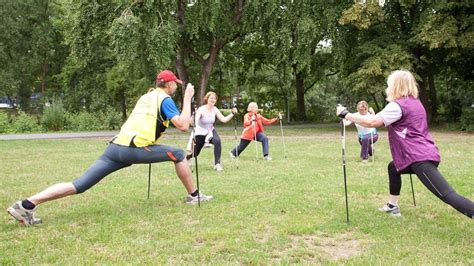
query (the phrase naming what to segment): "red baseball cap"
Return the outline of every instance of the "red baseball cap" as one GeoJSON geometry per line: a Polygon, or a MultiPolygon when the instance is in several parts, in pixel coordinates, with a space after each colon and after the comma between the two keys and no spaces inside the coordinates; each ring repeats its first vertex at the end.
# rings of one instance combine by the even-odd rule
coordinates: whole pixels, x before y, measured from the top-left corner
{"type": "Polygon", "coordinates": [[[159,73],[158,74],[156,78],[156,82],[167,82],[174,81],[179,84],[180,84],[184,83],[179,79],[176,76],[172,71],[168,70],[164,70],[159,73]]]}

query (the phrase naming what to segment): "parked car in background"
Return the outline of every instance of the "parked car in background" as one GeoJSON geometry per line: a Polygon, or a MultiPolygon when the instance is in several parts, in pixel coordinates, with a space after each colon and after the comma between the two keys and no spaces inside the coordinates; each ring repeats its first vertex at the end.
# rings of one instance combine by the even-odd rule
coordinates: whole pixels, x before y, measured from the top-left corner
{"type": "Polygon", "coordinates": [[[0,109],[13,109],[17,107],[17,105],[15,101],[10,97],[6,96],[2,97],[0,97],[0,109]]]}

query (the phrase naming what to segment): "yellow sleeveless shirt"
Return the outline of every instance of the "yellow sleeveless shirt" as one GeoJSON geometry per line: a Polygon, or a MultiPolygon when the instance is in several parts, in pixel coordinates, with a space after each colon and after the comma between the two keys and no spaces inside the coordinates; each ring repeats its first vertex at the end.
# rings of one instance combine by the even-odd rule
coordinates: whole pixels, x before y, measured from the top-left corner
{"type": "Polygon", "coordinates": [[[120,132],[112,141],[112,143],[127,146],[143,147],[159,143],[159,139],[169,125],[170,120],[165,120],[161,115],[161,105],[164,99],[170,96],[161,89],[157,88],[141,96],[132,112],[127,120],[121,128],[120,132]],[[155,127],[159,127],[158,131],[155,127]]]}

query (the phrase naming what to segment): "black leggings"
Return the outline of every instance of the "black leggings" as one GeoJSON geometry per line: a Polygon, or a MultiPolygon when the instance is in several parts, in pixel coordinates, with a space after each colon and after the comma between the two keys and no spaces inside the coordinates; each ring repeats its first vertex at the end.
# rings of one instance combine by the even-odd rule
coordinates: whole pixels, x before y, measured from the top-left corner
{"type": "Polygon", "coordinates": [[[444,202],[450,205],[457,210],[468,217],[473,218],[474,212],[474,202],[456,193],[456,192],[447,182],[437,169],[439,162],[427,161],[413,163],[408,167],[399,171],[397,171],[392,160],[388,165],[389,185],[390,194],[396,196],[400,195],[401,185],[401,174],[409,174],[414,173],[427,188],[436,196],[444,202]]]}
{"type": "MultiPolygon", "coordinates": [[[[220,162],[222,150],[221,144],[221,140],[215,129],[213,129],[212,134],[213,132],[213,136],[210,141],[214,146],[214,158],[215,164],[221,163],[220,162]]],[[[197,135],[195,136],[196,142],[194,153],[194,155],[197,157],[200,153],[204,145],[206,136],[204,135],[197,135]]],[[[193,157],[193,153],[186,156],[188,160],[193,157]]]]}

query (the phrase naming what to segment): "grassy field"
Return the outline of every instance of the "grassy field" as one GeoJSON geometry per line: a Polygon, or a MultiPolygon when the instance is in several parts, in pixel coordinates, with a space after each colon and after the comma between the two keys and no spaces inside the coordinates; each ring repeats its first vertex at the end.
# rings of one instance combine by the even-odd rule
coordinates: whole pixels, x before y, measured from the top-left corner
{"type": "MultiPolygon", "coordinates": [[[[6,212],[0,216],[0,264],[93,264],[97,263],[150,264],[338,264],[345,263],[362,265],[373,264],[474,264],[474,223],[432,195],[415,176],[414,181],[417,207],[413,207],[408,175],[403,177],[402,197],[400,202],[402,217],[396,218],[378,212],[377,208],[386,202],[388,194],[388,181],[386,169],[390,156],[386,131],[382,131],[376,150],[375,163],[362,164],[359,159],[359,146],[354,128],[349,128],[346,147],[350,225],[346,223],[339,129],[335,126],[319,128],[311,127],[285,129],[286,160],[283,155],[283,146],[279,127],[270,127],[268,131],[272,161],[255,160],[255,148],[252,142],[237,163],[228,157],[228,151],[235,145],[233,128],[219,131],[223,140],[223,172],[213,172],[212,149],[204,149],[199,159],[199,173],[202,192],[214,195],[215,200],[197,207],[184,204],[185,191],[175,174],[173,165],[169,163],[153,164],[151,198],[147,199],[148,165],[135,165],[112,174],[84,194],[46,203],[39,207],[37,215],[44,220],[41,226],[25,227],[12,220],[6,212]]],[[[70,181],[81,174],[105,149],[107,140],[82,139],[78,140],[40,140],[0,141],[0,204],[5,209],[12,203],[58,182],[70,181]]],[[[441,153],[442,162],[439,168],[450,184],[462,195],[474,200],[474,135],[434,130],[433,135],[441,153]]],[[[163,143],[185,147],[188,135],[175,133],[167,136],[163,143]]]]}

